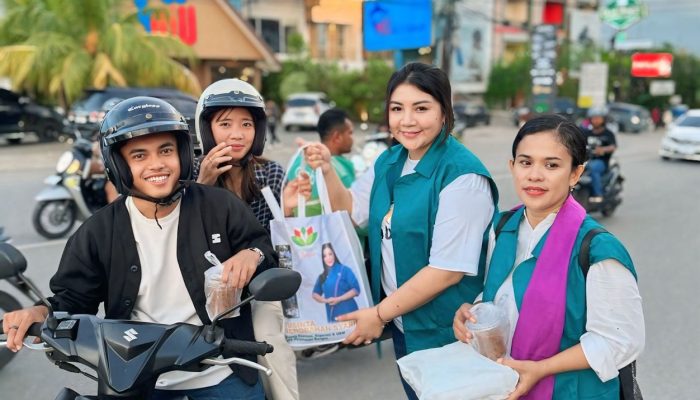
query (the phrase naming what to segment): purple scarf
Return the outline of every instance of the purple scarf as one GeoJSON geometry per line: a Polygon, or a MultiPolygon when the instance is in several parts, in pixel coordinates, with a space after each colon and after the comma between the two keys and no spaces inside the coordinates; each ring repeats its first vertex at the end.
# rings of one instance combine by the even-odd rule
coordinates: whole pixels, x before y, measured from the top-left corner
{"type": "MultiPolygon", "coordinates": [[[[585,210],[569,195],[558,213],[541,252],[536,262],[535,268],[528,286],[524,294],[512,343],[511,355],[513,359],[537,361],[551,357],[558,353],[564,328],[568,269],[571,255],[580,227],[586,215],[585,210]]],[[[552,399],[555,376],[549,376],[544,378],[520,399],[535,400],[552,399]]]]}

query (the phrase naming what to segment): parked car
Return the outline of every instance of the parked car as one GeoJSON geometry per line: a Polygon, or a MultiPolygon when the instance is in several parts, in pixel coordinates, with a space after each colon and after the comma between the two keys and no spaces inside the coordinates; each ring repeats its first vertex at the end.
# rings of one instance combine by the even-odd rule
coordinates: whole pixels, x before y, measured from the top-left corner
{"type": "Polygon", "coordinates": [[[69,113],[68,118],[85,137],[90,137],[99,129],[99,125],[107,111],[117,103],[125,99],[137,96],[149,96],[163,99],[172,105],[186,118],[193,141],[196,154],[201,154],[201,147],[197,140],[195,128],[195,115],[197,99],[190,95],[174,89],[162,88],[108,87],[104,89],[89,89],[85,91],[84,97],[73,105],[69,113]]]}
{"type": "Polygon", "coordinates": [[[65,117],[51,107],[40,105],[27,96],[23,96],[10,90],[0,89],[0,137],[5,138],[9,143],[14,144],[20,143],[28,134],[32,133],[37,136],[40,141],[50,141],[71,136],[70,125],[65,117]]]}
{"type": "Polygon", "coordinates": [[[488,109],[485,105],[474,102],[462,101],[455,103],[453,107],[456,120],[463,122],[466,127],[472,127],[479,124],[490,125],[490,113],[488,109]]]}
{"type": "Polygon", "coordinates": [[[282,117],[282,125],[286,131],[296,128],[305,128],[316,129],[320,115],[327,110],[335,106],[334,102],[328,100],[325,94],[321,92],[309,92],[293,94],[288,97],[282,117]]]}
{"type": "Polygon", "coordinates": [[[653,124],[649,111],[643,107],[634,104],[624,103],[612,103],[608,105],[608,114],[611,121],[617,124],[620,132],[626,132],[639,133],[648,130],[653,124]]]}
{"type": "Polygon", "coordinates": [[[575,101],[573,99],[566,97],[557,97],[554,102],[554,107],[553,112],[556,114],[562,115],[566,117],[574,123],[578,115],[579,111],[575,101]]]}
{"type": "Polygon", "coordinates": [[[688,111],[683,115],[678,118],[678,120],[668,126],[666,134],[662,140],[659,152],[662,159],[680,159],[700,161],[700,109],[694,109],[688,111]]]}

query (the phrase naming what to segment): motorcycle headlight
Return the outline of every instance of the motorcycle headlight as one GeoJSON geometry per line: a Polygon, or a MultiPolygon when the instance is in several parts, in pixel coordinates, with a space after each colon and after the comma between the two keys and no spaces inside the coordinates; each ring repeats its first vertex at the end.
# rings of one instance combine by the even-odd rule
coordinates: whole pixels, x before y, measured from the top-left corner
{"type": "Polygon", "coordinates": [[[71,164],[71,163],[74,159],[73,155],[71,151],[65,151],[60,157],[56,165],[56,172],[60,174],[61,173],[65,172],[71,164]]]}

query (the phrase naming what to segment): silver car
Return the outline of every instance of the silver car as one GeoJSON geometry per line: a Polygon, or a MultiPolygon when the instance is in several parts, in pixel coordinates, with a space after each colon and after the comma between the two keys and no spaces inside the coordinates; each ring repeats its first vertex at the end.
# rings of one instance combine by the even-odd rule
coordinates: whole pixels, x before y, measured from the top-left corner
{"type": "Polygon", "coordinates": [[[667,132],[662,140],[659,152],[662,159],[680,159],[700,161],[700,109],[690,110],[674,122],[668,126],[667,132]]]}
{"type": "Polygon", "coordinates": [[[320,92],[309,92],[307,93],[299,93],[290,95],[287,100],[284,112],[281,119],[283,127],[287,131],[294,128],[303,128],[316,129],[320,115],[330,108],[334,107],[334,103],[327,100],[326,95],[320,92]]]}

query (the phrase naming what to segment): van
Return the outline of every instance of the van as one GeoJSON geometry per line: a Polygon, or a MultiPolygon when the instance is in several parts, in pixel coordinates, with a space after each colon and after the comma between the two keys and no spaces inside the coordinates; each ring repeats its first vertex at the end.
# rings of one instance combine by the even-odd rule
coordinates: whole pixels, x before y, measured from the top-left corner
{"type": "Polygon", "coordinates": [[[282,124],[285,131],[298,128],[316,129],[320,115],[327,110],[335,106],[335,104],[327,99],[325,93],[319,92],[309,92],[305,93],[298,93],[290,95],[287,99],[282,117],[282,124]]]}

